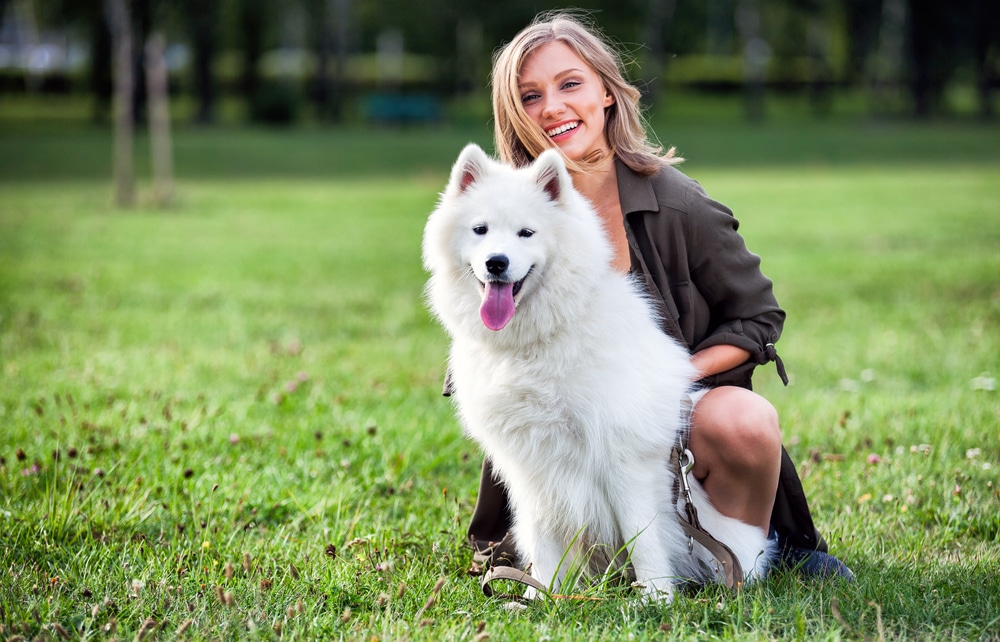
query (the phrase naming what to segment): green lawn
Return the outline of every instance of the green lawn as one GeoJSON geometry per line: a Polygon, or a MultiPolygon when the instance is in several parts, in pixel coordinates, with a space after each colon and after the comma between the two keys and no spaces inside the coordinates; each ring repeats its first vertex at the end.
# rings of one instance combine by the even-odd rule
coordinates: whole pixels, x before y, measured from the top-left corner
{"type": "Polygon", "coordinates": [[[859,577],[856,583],[809,583],[783,573],[734,594],[715,586],[680,596],[672,607],[651,606],[614,591],[593,600],[539,603],[513,613],[480,595],[463,541],[478,482],[479,453],[460,431],[440,390],[447,340],[423,308],[420,233],[453,158],[467,139],[489,143],[486,129],[261,131],[232,128],[177,131],[178,205],[171,210],[109,208],[107,132],[81,125],[0,121],[0,636],[134,640],[151,618],[161,639],[617,639],[838,639],[842,638],[995,639],[1000,635],[1000,401],[995,384],[1000,361],[1000,128],[958,123],[770,123],[762,128],[692,121],[660,132],[692,159],[686,169],[735,212],[789,316],[779,349],[793,381],[784,389],[770,367],[757,374],[758,389],[774,402],[822,532],[859,577]]]}

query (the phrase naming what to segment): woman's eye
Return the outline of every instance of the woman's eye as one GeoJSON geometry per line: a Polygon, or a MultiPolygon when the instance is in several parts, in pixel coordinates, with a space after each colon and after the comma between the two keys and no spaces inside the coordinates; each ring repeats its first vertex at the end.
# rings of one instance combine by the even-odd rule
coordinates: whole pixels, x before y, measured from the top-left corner
{"type": "Polygon", "coordinates": [[[485,235],[488,231],[488,227],[485,225],[478,225],[473,227],[473,232],[477,235],[485,235]]]}
{"type": "Polygon", "coordinates": [[[529,94],[525,94],[521,96],[522,104],[524,104],[538,99],[540,95],[533,93],[529,94]]]}
{"type": "Polygon", "coordinates": [[[534,233],[534,231],[526,228],[519,231],[518,236],[522,238],[530,238],[534,233]]]}
{"type": "Polygon", "coordinates": [[[576,87],[582,84],[578,81],[568,81],[563,84],[563,89],[571,89],[576,87]]]}

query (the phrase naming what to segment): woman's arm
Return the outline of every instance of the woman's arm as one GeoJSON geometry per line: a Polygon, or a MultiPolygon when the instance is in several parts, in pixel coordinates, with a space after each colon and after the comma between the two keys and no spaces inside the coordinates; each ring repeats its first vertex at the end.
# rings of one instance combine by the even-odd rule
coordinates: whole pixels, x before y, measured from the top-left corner
{"type": "Polygon", "coordinates": [[[750,352],[736,346],[725,344],[718,344],[706,348],[692,355],[691,362],[695,367],[698,373],[694,379],[697,380],[729,370],[745,363],[750,357],[750,352]]]}

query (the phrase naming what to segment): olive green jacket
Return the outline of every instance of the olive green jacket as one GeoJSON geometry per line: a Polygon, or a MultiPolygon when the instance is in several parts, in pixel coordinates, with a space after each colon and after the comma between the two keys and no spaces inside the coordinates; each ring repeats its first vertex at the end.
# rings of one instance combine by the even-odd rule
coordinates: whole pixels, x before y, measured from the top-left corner
{"type": "MultiPolygon", "coordinates": [[[[733,345],[746,350],[752,357],[747,364],[702,382],[707,385],[738,385],[749,388],[751,372],[756,365],[778,360],[773,345],[779,338],[785,317],[772,292],[772,282],[760,271],[760,258],[749,251],[738,231],[739,223],[727,207],[709,198],[699,184],[673,167],[666,167],[651,177],[639,176],[619,161],[617,165],[618,188],[626,233],[630,248],[632,272],[643,276],[648,290],[660,309],[661,323],[665,331],[694,352],[719,344],[733,345]]],[[[779,360],[779,374],[785,379],[784,370],[779,360]]]]}

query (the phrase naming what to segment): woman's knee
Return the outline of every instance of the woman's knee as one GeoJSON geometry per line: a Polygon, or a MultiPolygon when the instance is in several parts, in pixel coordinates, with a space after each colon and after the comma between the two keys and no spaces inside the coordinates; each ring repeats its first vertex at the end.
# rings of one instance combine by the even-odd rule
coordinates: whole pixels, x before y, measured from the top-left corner
{"type": "Polygon", "coordinates": [[[696,432],[701,432],[706,446],[718,450],[719,454],[735,463],[741,462],[751,466],[780,458],[781,436],[777,411],[771,403],[756,393],[739,388],[727,389],[721,388],[709,392],[699,403],[695,410],[692,440],[696,432]]]}

